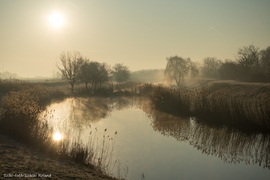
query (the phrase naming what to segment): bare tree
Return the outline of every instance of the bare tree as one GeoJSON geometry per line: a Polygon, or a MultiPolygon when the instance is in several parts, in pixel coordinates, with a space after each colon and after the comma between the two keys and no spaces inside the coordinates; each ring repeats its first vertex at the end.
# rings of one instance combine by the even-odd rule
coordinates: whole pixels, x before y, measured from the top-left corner
{"type": "Polygon", "coordinates": [[[17,74],[5,71],[6,72],[0,73],[0,79],[6,79],[13,80],[19,77],[18,76],[17,74]]]}
{"type": "Polygon", "coordinates": [[[258,66],[259,62],[259,48],[258,48],[253,45],[250,45],[239,49],[237,53],[237,58],[236,58],[239,64],[243,69],[243,70],[247,72],[253,67],[254,67],[258,66]]]}
{"type": "Polygon", "coordinates": [[[270,81],[270,47],[269,45],[266,49],[262,50],[261,49],[260,56],[261,54],[260,58],[260,62],[262,70],[262,71],[267,78],[268,76],[268,81],[270,81]]]}
{"type": "Polygon", "coordinates": [[[92,90],[96,90],[97,85],[98,83],[100,88],[101,86],[101,84],[107,81],[108,81],[109,77],[108,76],[108,69],[105,63],[94,62],[87,60],[85,60],[81,66],[80,75],[80,80],[85,83],[85,87],[87,91],[88,87],[88,83],[91,83],[91,86],[92,90]]]}
{"type": "Polygon", "coordinates": [[[101,86],[101,84],[106,81],[108,81],[109,77],[108,79],[108,70],[104,67],[106,67],[104,63],[103,64],[98,62],[90,62],[89,65],[90,77],[90,81],[92,85],[92,89],[95,91],[97,87],[98,83],[100,88],[101,86]]]}
{"type": "Polygon", "coordinates": [[[204,77],[213,78],[218,78],[219,75],[218,70],[221,65],[221,60],[216,59],[218,58],[212,57],[208,57],[203,60],[202,73],[204,77]]]}
{"type": "Polygon", "coordinates": [[[188,73],[191,68],[191,64],[192,64],[190,59],[185,59],[181,57],[176,56],[172,56],[174,57],[167,58],[167,63],[165,71],[165,76],[171,81],[175,81],[177,86],[181,86],[183,84],[184,80],[184,79],[188,74],[188,73]]]}
{"type": "Polygon", "coordinates": [[[194,78],[198,76],[199,72],[199,68],[197,67],[199,67],[198,63],[193,63],[195,62],[190,61],[190,72],[191,78],[194,78]]]}
{"type": "Polygon", "coordinates": [[[258,48],[253,45],[249,45],[239,49],[237,53],[237,55],[236,59],[239,65],[241,73],[241,79],[245,81],[260,81],[265,78],[263,78],[262,68],[260,66],[260,57],[259,48],[258,48]]]}
{"type": "Polygon", "coordinates": [[[223,61],[222,63],[218,70],[219,74],[221,79],[226,80],[238,80],[241,76],[239,69],[239,64],[236,64],[238,63],[232,60],[226,59],[224,63],[223,61]]]}
{"type": "Polygon", "coordinates": [[[108,81],[109,79],[109,66],[105,63],[99,63],[99,67],[98,70],[99,68],[98,75],[98,81],[100,85],[101,88],[101,84],[108,81]]]}
{"type": "Polygon", "coordinates": [[[116,64],[113,66],[112,73],[115,81],[119,83],[122,82],[124,82],[128,80],[130,76],[130,72],[127,66],[125,66],[122,64],[116,64]]]}
{"type": "Polygon", "coordinates": [[[75,52],[63,52],[60,56],[61,65],[62,67],[57,66],[61,73],[63,78],[67,80],[71,86],[71,90],[73,94],[74,90],[74,85],[79,79],[81,65],[83,64],[84,60],[80,53],[77,51],[73,51],[75,52]]]}
{"type": "Polygon", "coordinates": [[[81,82],[85,83],[85,87],[87,91],[88,87],[88,85],[91,81],[91,77],[90,64],[90,63],[88,59],[86,61],[85,59],[81,66],[79,74],[79,77],[81,82]]]}

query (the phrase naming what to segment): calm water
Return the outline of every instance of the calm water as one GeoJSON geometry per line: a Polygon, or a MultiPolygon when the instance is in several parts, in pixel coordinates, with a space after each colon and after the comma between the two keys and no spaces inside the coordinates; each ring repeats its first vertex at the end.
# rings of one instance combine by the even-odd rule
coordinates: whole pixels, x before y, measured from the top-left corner
{"type": "Polygon", "coordinates": [[[130,100],[125,98],[111,99],[94,98],[86,99],[79,98],[75,99],[71,98],[62,102],[51,104],[42,115],[43,118],[49,121],[54,130],[64,134],[64,137],[68,137],[87,145],[96,146],[97,152],[102,145],[104,137],[110,153],[113,157],[109,170],[118,176],[119,170],[124,177],[128,167],[127,179],[133,180],[138,179],[154,180],[179,179],[265,179],[270,179],[270,137],[260,134],[246,134],[234,131],[230,131],[225,129],[218,129],[204,125],[198,124],[191,118],[187,119],[182,119],[163,113],[152,110],[149,106],[148,102],[137,99],[130,100]],[[116,158],[118,163],[113,167],[116,158]]]}

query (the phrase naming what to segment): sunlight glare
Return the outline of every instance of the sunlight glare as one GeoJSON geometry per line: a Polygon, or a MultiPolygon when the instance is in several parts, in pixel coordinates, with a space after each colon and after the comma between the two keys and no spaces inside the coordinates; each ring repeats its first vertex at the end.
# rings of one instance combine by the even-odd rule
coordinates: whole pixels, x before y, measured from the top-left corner
{"type": "Polygon", "coordinates": [[[49,21],[51,26],[55,28],[59,28],[63,26],[64,22],[64,18],[62,14],[58,12],[56,12],[52,13],[49,17],[49,21]]]}
{"type": "Polygon", "coordinates": [[[53,134],[53,140],[58,141],[62,140],[63,138],[62,134],[61,134],[58,132],[57,132],[53,134]]]}

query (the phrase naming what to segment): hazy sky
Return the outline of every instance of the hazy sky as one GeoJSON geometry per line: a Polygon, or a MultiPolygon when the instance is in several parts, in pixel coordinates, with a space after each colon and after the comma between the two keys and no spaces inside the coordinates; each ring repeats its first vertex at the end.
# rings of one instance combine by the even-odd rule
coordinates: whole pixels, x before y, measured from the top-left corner
{"type": "Polygon", "coordinates": [[[51,76],[59,59],[61,52],[75,50],[92,60],[110,64],[121,63],[129,66],[130,70],[165,68],[166,62],[166,57],[177,55],[196,61],[200,61],[204,58],[209,56],[221,59],[229,58],[233,59],[238,49],[248,45],[253,44],[263,49],[270,45],[270,0],[132,0],[13,0],[0,0],[0,72],[9,71],[22,76],[51,76]],[[51,23],[50,18],[54,13],[58,14],[51,23]],[[52,23],[56,23],[55,27],[52,23]]]}

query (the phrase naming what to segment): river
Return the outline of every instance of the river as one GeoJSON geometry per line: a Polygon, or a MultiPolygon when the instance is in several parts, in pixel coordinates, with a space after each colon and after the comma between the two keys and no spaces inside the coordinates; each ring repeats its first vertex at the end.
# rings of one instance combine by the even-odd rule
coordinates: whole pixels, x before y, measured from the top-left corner
{"type": "Polygon", "coordinates": [[[198,124],[194,118],[181,118],[153,110],[147,101],[140,98],[69,98],[61,102],[53,103],[46,108],[41,117],[46,120],[54,131],[63,134],[64,140],[67,139],[79,142],[84,145],[94,147],[95,154],[100,154],[103,148],[103,155],[106,160],[106,170],[117,177],[119,176],[131,180],[143,179],[150,180],[159,180],[200,179],[270,179],[270,136],[258,133],[246,133],[224,128],[213,127],[203,124],[198,124]]]}

